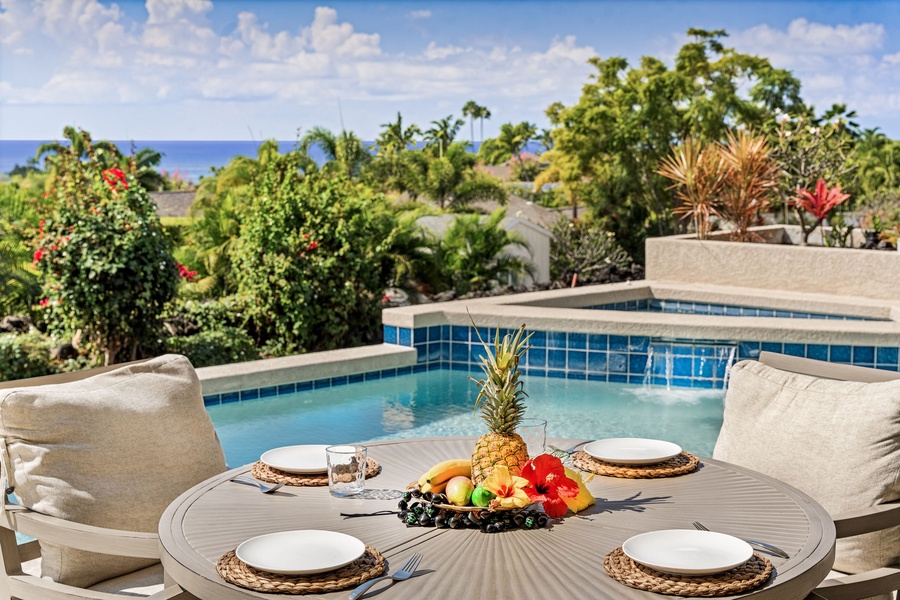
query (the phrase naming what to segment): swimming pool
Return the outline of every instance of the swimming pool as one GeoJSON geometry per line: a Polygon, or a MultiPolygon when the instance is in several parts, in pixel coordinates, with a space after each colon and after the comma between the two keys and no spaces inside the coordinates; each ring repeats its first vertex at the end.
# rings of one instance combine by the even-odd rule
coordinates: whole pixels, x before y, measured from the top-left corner
{"type": "MultiPolygon", "coordinates": [[[[486,426],[473,411],[477,390],[465,371],[438,369],[388,378],[207,406],[225,450],[227,463],[234,466],[254,462],[266,450],[279,446],[313,443],[331,443],[431,436],[478,435],[486,432],[486,426]]],[[[612,437],[646,437],[670,440],[691,452],[706,456],[711,454],[722,420],[723,390],[678,388],[527,376],[522,379],[529,397],[526,402],[528,416],[548,419],[548,436],[593,439],[612,437]]]]}

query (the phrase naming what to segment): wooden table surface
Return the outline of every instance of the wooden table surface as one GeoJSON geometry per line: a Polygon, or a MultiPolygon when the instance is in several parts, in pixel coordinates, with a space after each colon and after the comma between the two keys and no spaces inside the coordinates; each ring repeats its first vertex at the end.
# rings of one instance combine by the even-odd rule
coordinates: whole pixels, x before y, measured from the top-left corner
{"type": "MultiPolygon", "coordinates": [[[[379,593],[380,583],[365,596],[395,599],[514,600],[573,598],[645,599],[655,595],[621,585],[603,572],[603,557],[634,534],[663,529],[689,529],[697,519],[713,530],[776,544],[792,556],[787,560],[768,555],[775,568],[773,578],[764,586],[745,595],[761,599],[802,599],[826,576],[834,560],[835,531],[829,515],[809,497],[780,482],[745,469],[704,458],[698,471],[680,477],[635,480],[596,476],[587,485],[598,501],[593,507],[542,530],[516,530],[490,535],[478,531],[406,527],[393,515],[345,519],[339,513],[361,513],[396,508],[397,500],[333,498],[326,487],[284,487],[279,495],[265,495],[251,487],[227,481],[233,476],[249,472],[249,464],[201,483],[179,497],[164,513],[160,525],[161,560],[169,577],[202,600],[285,597],[248,591],[223,581],[213,568],[218,557],[252,537],[281,530],[324,529],[347,533],[378,549],[389,560],[391,573],[414,551],[425,555],[415,577],[379,593]]],[[[442,459],[469,457],[475,438],[435,438],[369,443],[369,456],[381,463],[382,473],[366,482],[367,490],[401,490],[442,459]]],[[[590,440],[549,440],[558,447],[572,449],[590,440]]],[[[347,598],[348,591],[313,597],[347,598]]]]}

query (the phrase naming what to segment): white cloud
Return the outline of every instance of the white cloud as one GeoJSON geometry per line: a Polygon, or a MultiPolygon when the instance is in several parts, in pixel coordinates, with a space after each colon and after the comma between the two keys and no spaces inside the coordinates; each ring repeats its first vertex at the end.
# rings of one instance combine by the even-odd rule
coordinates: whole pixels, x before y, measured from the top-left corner
{"type": "Polygon", "coordinates": [[[409,18],[416,20],[427,19],[432,16],[432,12],[429,10],[416,10],[409,13],[409,18]]]}
{"type": "Polygon", "coordinates": [[[795,55],[800,60],[808,56],[841,56],[874,51],[881,47],[885,38],[885,30],[883,24],[865,23],[857,25],[839,25],[833,26],[817,23],[812,23],[802,18],[791,21],[786,30],[780,30],[764,24],[753,27],[733,35],[729,41],[737,48],[752,48],[761,56],[771,57],[776,55],[787,58],[795,55]]]}
{"type": "Polygon", "coordinates": [[[425,58],[429,60],[439,60],[448,58],[448,57],[460,54],[464,52],[463,48],[450,45],[442,47],[438,47],[436,43],[432,40],[429,44],[424,53],[425,58]]]}
{"type": "Polygon", "coordinates": [[[310,46],[317,52],[338,56],[361,57],[377,56],[381,53],[380,46],[380,36],[376,34],[369,34],[355,33],[352,25],[348,23],[338,23],[336,10],[326,7],[316,7],[314,20],[310,27],[304,29],[302,33],[308,41],[310,46]]]}

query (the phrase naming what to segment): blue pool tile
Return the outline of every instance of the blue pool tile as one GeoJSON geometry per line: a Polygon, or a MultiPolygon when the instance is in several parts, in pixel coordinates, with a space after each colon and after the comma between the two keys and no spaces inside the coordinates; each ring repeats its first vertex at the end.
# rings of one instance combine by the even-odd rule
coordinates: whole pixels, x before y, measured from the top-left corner
{"type": "Polygon", "coordinates": [[[452,362],[450,368],[455,371],[469,371],[469,365],[464,362],[452,362]]]}
{"type": "Polygon", "coordinates": [[[240,398],[243,402],[243,400],[255,399],[259,398],[259,388],[253,388],[255,389],[243,390],[240,393],[240,398]]]}
{"type": "Polygon", "coordinates": [[[554,378],[561,378],[561,379],[566,377],[566,372],[563,370],[551,369],[547,369],[547,377],[554,378]]]}
{"type": "Polygon", "coordinates": [[[525,375],[537,377],[546,377],[547,373],[546,369],[536,368],[530,368],[523,371],[525,375]]]}
{"type": "Polygon", "coordinates": [[[669,347],[673,355],[693,355],[694,349],[691,345],[681,344],[673,344],[669,347]]]}
{"type": "Polygon", "coordinates": [[[607,352],[592,352],[594,351],[588,353],[588,371],[593,372],[607,372],[607,352]]]}
{"type": "Polygon", "coordinates": [[[852,350],[850,346],[844,345],[836,345],[830,347],[830,356],[829,360],[832,362],[845,363],[851,363],[852,359],[852,350]]]}
{"type": "Polygon", "coordinates": [[[609,350],[611,351],[624,352],[628,350],[628,336],[613,335],[609,335],[609,350]]]}
{"type": "Polygon", "coordinates": [[[672,385],[678,387],[692,387],[693,379],[689,377],[674,377],[670,380],[672,385]]]}
{"type": "Polygon", "coordinates": [[[548,354],[547,363],[549,368],[554,369],[566,369],[566,350],[548,350],[548,354]]]}
{"type": "Polygon", "coordinates": [[[452,342],[451,353],[450,360],[457,362],[466,362],[469,358],[469,343],[452,342]]]}
{"type": "Polygon", "coordinates": [[[607,355],[607,361],[608,371],[611,373],[617,373],[622,374],[627,373],[628,365],[628,355],[624,353],[609,352],[607,355]]]}
{"type": "Polygon", "coordinates": [[[418,344],[425,343],[428,339],[428,328],[421,327],[423,328],[417,328],[413,330],[413,340],[414,344],[418,344]]]}
{"type": "Polygon", "coordinates": [[[292,383],[290,384],[278,385],[278,395],[284,394],[288,394],[296,392],[296,384],[292,383]]]}
{"type": "Polygon", "coordinates": [[[738,342],[738,359],[754,359],[758,358],[760,350],[760,344],[757,342],[738,342]]]}
{"type": "Polygon", "coordinates": [[[410,328],[398,328],[398,339],[399,345],[406,346],[412,346],[412,336],[410,328]]]}
{"type": "Polygon", "coordinates": [[[486,355],[486,351],[484,347],[479,344],[471,344],[470,347],[469,361],[474,363],[481,364],[481,358],[486,355]]]}
{"type": "Polygon", "coordinates": [[[595,334],[589,334],[588,339],[588,350],[607,350],[609,346],[609,340],[607,335],[595,334]]]}
{"type": "Polygon", "coordinates": [[[628,348],[630,352],[640,352],[645,353],[648,351],[650,343],[650,338],[645,336],[629,336],[628,348]]]}
{"type": "Polygon", "coordinates": [[[651,376],[648,382],[652,385],[659,385],[663,386],[667,385],[668,381],[666,377],[658,376],[651,376]]]}
{"type": "Polygon", "coordinates": [[[590,381],[603,381],[603,382],[607,381],[608,377],[604,372],[603,374],[597,373],[588,373],[586,378],[590,381]]]}
{"type": "Polygon", "coordinates": [[[428,363],[427,368],[428,366],[428,371],[439,370],[450,367],[442,361],[437,362],[432,362],[428,363]]]}
{"type": "Polygon", "coordinates": [[[365,381],[376,380],[380,379],[381,375],[380,371],[371,371],[373,372],[369,372],[365,373],[365,381]]]}
{"type": "Polygon", "coordinates": [[[330,379],[318,379],[310,383],[314,384],[313,385],[313,389],[321,389],[330,387],[331,383],[330,379]]]}
{"type": "Polygon", "coordinates": [[[714,381],[710,379],[693,379],[691,386],[697,388],[712,389],[718,387],[714,381]]]}
{"type": "Polygon", "coordinates": [[[614,373],[610,373],[608,377],[608,381],[614,383],[628,383],[628,376],[623,374],[614,373]]]}
{"type": "Polygon", "coordinates": [[[784,346],[782,343],[772,342],[763,342],[761,346],[761,350],[764,351],[782,354],[784,351],[784,346]]]}
{"type": "Polygon", "coordinates": [[[871,346],[853,346],[853,364],[861,364],[859,365],[870,363],[874,364],[875,360],[875,349],[871,346]]]}
{"type": "Polygon", "coordinates": [[[726,316],[740,316],[741,314],[741,309],[738,307],[732,306],[728,306],[725,308],[725,312],[726,316]]]}
{"type": "Polygon", "coordinates": [[[677,377],[689,377],[692,375],[693,365],[693,359],[689,357],[676,356],[673,362],[673,375],[677,377]]]}
{"type": "Polygon", "coordinates": [[[423,344],[415,347],[417,352],[417,362],[423,363],[428,361],[428,344],[423,344]]]}
{"type": "Polygon", "coordinates": [[[857,366],[868,368],[875,368],[875,367],[874,363],[867,363],[863,362],[857,363],[855,361],[854,365],[857,366]]]}
{"type": "Polygon", "coordinates": [[[437,325],[428,327],[428,341],[432,342],[443,341],[442,326],[437,325]]]}
{"type": "Polygon", "coordinates": [[[643,377],[646,369],[648,357],[646,354],[629,354],[629,373],[643,377]]]}
{"type": "Polygon", "coordinates": [[[240,400],[240,392],[228,392],[220,395],[220,402],[223,404],[237,402],[240,400]]]}
{"type": "Polygon", "coordinates": [[[341,376],[331,377],[330,384],[332,387],[346,385],[348,382],[348,376],[341,376]]]}
{"type": "Polygon", "coordinates": [[[466,342],[469,341],[469,328],[464,326],[452,326],[452,330],[451,341],[462,341],[466,342]]]}
{"type": "Polygon", "coordinates": [[[428,370],[428,365],[426,364],[417,364],[412,367],[412,372],[415,373],[419,373],[424,372],[428,370]]]}
{"type": "Polygon", "coordinates": [[[790,318],[792,314],[788,311],[776,310],[775,312],[775,316],[779,318],[790,318]]]}
{"type": "Polygon", "coordinates": [[[565,332],[558,332],[552,331],[547,333],[547,348],[566,348],[567,340],[567,336],[565,332]]]}
{"type": "Polygon", "coordinates": [[[693,369],[693,373],[694,377],[703,378],[712,378],[714,371],[714,361],[706,358],[694,358],[693,369]]]}
{"type": "Polygon", "coordinates": [[[272,397],[278,395],[278,386],[270,386],[268,387],[264,387],[259,390],[259,398],[272,397]]]}
{"type": "Polygon", "coordinates": [[[413,371],[413,367],[411,366],[406,366],[402,367],[398,367],[396,370],[397,376],[407,375],[411,374],[413,371]]]}
{"type": "Polygon", "coordinates": [[[398,339],[397,332],[397,327],[391,326],[384,326],[384,339],[385,343],[396,344],[398,339]]]}
{"type": "Polygon", "coordinates": [[[829,348],[827,345],[817,344],[807,344],[807,350],[806,357],[812,359],[826,361],[828,360],[829,348]]]}
{"type": "Polygon", "coordinates": [[[571,371],[576,371],[584,373],[586,369],[587,353],[582,350],[568,350],[567,368],[571,371]]]}
{"type": "Polygon", "coordinates": [[[628,383],[631,384],[642,384],[644,381],[644,375],[639,375],[633,374],[628,376],[628,383]]]}
{"type": "Polygon", "coordinates": [[[880,365],[898,365],[898,348],[878,347],[876,353],[877,363],[880,365]]]}
{"type": "Polygon", "coordinates": [[[725,307],[721,305],[710,305],[709,312],[708,314],[713,315],[720,315],[720,316],[725,314],[725,307]]]}
{"type": "Polygon", "coordinates": [[[567,343],[569,349],[585,349],[587,342],[587,334],[581,333],[568,333],[568,345],[567,343]]]}
{"type": "Polygon", "coordinates": [[[529,341],[529,344],[534,347],[547,347],[547,337],[546,332],[542,331],[534,331],[528,333],[531,333],[531,337],[529,341]]]}
{"type": "Polygon", "coordinates": [[[438,342],[428,342],[428,361],[431,362],[441,360],[442,356],[442,342],[436,341],[438,342]]]}
{"type": "Polygon", "coordinates": [[[451,356],[451,342],[447,341],[443,341],[441,344],[441,360],[450,360],[451,356]]]}
{"type": "Polygon", "coordinates": [[[297,392],[310,390],[313,389],[313,381],[305,381],[303,382],[297,382],[295,385],[297,392]]]}
{"type": "Polygon", "coordinates": [[[220,404],[221,400],[220,395],[216,394],[215,395],[203,396],[204,406],[208,406],[220,404]]]}
{"type": "Polygon", "coordinates": [[[785,343],[783,352],[788,355],[800,357],[805,357],[805,348],[803,344],[791,343],[785,343]]]}
{"type": "Polygon", "coordinates": [[[565,378],[573,380],[586,380],[586,373],[583,371],[568,371],[565,378]]]}
{"type": "Polygon", "coordinates": [[[363,381],[365,377],[363,373],[360,373],[356,374],[352,374],[348,376],[349,383],[358,383],[363,381]]]}
{"type": "Polygon", "coordinates": [[[542,367],[546,366],[546,356],[547,350],[543,348],[531,348],[526,355],[526,361],[529,367],[542,367]]]}
{"type": "Polygon", "coordinates": [[[441,339],[444,341],[449,341],[451,334],[451,327],[449,324],[441,325],[441,339]]]}
{"type": "Polygon", "coordinates": [[[775,316],[775,311],[770,309],[763,309],[761,308],[756,311],[758,317],[765,317],[770,318],[775,316]]]}
{"type": "Polygon", "coordinates": [[[390,368],[388,369],[383,369],[380,371],[382,380],[383,379],[396,377],[397,373],[397,368],[390,368]]]}

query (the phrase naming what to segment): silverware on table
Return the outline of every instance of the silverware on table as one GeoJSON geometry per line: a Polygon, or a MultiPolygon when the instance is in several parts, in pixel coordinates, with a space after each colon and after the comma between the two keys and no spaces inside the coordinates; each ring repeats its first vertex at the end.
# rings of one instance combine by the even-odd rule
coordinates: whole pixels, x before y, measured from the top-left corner
{"type": "Polygon", "coordinates": [[[262,493],[267,494],[273,493],[285,485],[284,481],[272,486],[268,486],[254,479],[249,479],[241,477],[237,477],[230,480],[230,481],[234,482],[258,487],[262,493]]]}
{"type": "Polygon", "coordinates": [[[363,583],[353,590],[349,597],[349,600],[354,600],[359,597],[375,584],[381,581],[387,580],[398,581],[406,580],[412,576],[421,560],[422,555],[416,552],[405,562],[403,566],[392,575],[388,575],[369,580],[363,583]]]}
{"type": "MultiPolygon", "coordinates": [[[[762,542],[746,539],[741,540],[745,542],[760,549],[771,553],[777,556],[787,559],[790,557],[785,551],[775,546],[762,542]]],[[[703,531],[710,531],[706,527],[699,522],[696,521],[691,524],[697,529],[703,531]]]]}

